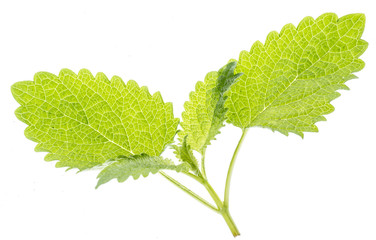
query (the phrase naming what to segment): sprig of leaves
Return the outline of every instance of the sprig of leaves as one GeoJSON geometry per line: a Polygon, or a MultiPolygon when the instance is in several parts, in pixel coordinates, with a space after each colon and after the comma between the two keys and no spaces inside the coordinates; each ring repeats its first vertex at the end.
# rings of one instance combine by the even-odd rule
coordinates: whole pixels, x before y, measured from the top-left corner
{"type": "Polygon", "coordinates": [[[76,168],[80,170],[103,168],[99,174],[97,187],[114,179],[123,182],[131,176],[135,179],[159,172],[168,180],[211,209],[222,215],[234,236],[240,234],[229,212],[229,191],[233,167],[241,145],[250,127],[263,127],[286,134],[293,133],[303,136],[304,132],[317,132],[316,122],[325,120],[324,116],[335,109],[329,102],[341,95],[336,90],[347,89],[346,81],[356,78],[353,73],[361,70],[365,64],[359,58],[369,45],[361,37],[364,30],[365,18],[364,14],[352,14],[339,18],[334,13],[326,13],[315,19],[308,17],[304,18],[297,27],[291,24],[284,26],[280,33],[272,32],[268,35],[264,44],[256,42],[249,51],[241,51],[238,61],[232,60],[219,70],[208,73],[203,82],[199,81],[185,104],[180,125],[183,130],[177,131],[179,120],[173,116],[172,103],[164,103],[159,91],[152,96],[146,87],[139,87],[135,81],[130,80],[126,84],[116,75],[110,80],[102,73],[98,73],[95,78],[87,69],[81,70],[78,75],[64,68],[58,76],[45,72],[36,73],[33,81],[24,81],[16,83],[11,88],[13,96],[21,106],[16,111],[16,116],[28,125],[25,131],[26,137],[38,143],[34,150],[48,152],[44,160],[50,161],[58,160],[56,167],[76,168]],[[226,180],[224,200],[220,198],[210,184],[205,172],[204,162],[206,150],[224,125],[226,121],[242,129],[243,133],[231,160],[226,180]],[[213,205],[161,170],[172,170],[187,175],[202,184],[211,196],[215,204],[213,205]],[[161,155],[169,144],[175,151],[179,164],[161,155]],[[197,160],[194,151],[201,155],[201,161],[197,160]],[[174,143],[174,138],[178,131],[178,143],[174,143]]]}

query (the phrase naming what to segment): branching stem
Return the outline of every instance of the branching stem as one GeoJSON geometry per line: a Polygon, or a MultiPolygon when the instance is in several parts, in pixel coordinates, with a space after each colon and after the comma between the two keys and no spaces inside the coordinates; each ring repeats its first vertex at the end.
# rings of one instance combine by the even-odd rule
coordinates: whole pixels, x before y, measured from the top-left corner
{"type": "Polygon", "coordinates": [[[197,180],[195,175],[191,174],[194,176],[188,175],[189,176],[190,176],[202,184],[206,189],[210,195],[217,206],[217,212],[222,215],[227,224],[231,231],[234,237],[241,235],[238,229],[230,214],[228,207],[224,206],[224,204],[216,192],[206,178],[205,179],[197,180]]]}
{"type": "Polygon", "coordinates": [[[201,197],[176,180],[168,175],[162,171],[159,172],[159,173],[168,180],[176,186],[178,187],[200,202],[211,209],[218,213],[219,211],[218,209],[201,197]]]}
{"type": "Polygon", "coordinates": [[[203,178],[199,176],[193,174],[189,172],[184,172],[184,174],[192,178],[197,181],[201,184],[205,183],[204,182],[203,178]]]}
{"type": "Polygon", "coordinates": [[[216,207],[207,201],[203,198],[192,191],[179,182],[162,171],[159,173],[175,185],[206,206],[218,213],[221,214],[231,231],[234,237],[240,235],[239,231],[236,226],[230,214],[229,209],[229,199],[231,179],[233,170],[237,156],[246,135],[248,129],[243,129],[241,137],[233,154],[229,167],[226,179],[224,201],[222,201],[216,192],[213,188],[208,181],[205,170],[205,151],[206,150],[202,151],[201,172],[199,169],[197,175],[187,172],[186,175],[192,178],[204,186],[211,197],[215,203],[217,207],[216,207]]]}

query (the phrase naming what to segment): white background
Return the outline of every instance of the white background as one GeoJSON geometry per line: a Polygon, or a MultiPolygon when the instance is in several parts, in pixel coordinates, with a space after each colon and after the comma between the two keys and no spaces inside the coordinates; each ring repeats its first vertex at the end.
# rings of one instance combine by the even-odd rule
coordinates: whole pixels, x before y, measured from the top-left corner
{"type": "MultiPolygon", "coordinates": [[[[287,22],[297,25],[304,16],[316,17],[326,12],[335,12],[340,16],[356,12],[365,13],[368,19],[363,37],[371,44],[362,58],[367,64],[362,72],[357,73],[358,79],[347,82],[352,91],[341,91],[342,96],[334,101],[335,112],[327,116],[328,121],[317,123],[320,133],[306,133],[304,140],[294,134],[287,137],[266,129],[251,129],[245,141],[234,170],[230,209],[242,235],[237,239],[268,240],[353,240],[376,240],[376,110],[375,49],[376,9],[371,0],[333,1],[141,1],[4,1],[0,2],[0,134],[1,157],[0,172],[0,239],[7,240],[37,239],[42,240],[115,239],[191,239],[233,239],[231,234],[220,215],[215,214],[158,175],[154,175],[136,181],[132,179],[120,184],[114,180],[95,191],[96,172],[77,173],[55,168],[54,163],[42,161],[45,153],[34,153],[35,144],[23,136],[25,125],[12,114],[18,105],[10,94],[10,85],[21,80],[31,80],[35,72],[48,71],[57,74],[61,68],[70,68],[76,72],[81,68],[89,68],[94,74],[101,70],[110,77],[116,74],[125,80],[134,79],[141,85],[147,85],[152,93],[160,90],[166,102],[174,102],[174,114],[179,117],[190,92],[198,80],[202,80],[207,72],[219,69],[231,58],[237,58],[240,50],[249,50],[254,40],[264,41],[268,32],[281,29],[287,22]]],[[[226,169],[241,132],[229,125],[207,151],[207,170],[213,186],[222,197],[226,169]]],[[[183,177],[177,177],[205,196],[201,188],[183,177]]]]}

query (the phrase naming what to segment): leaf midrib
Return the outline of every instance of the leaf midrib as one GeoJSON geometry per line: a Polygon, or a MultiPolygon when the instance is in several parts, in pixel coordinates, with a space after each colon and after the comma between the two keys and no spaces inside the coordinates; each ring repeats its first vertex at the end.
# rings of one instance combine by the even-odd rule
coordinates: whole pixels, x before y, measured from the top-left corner
{"type": "MultiPolygon", "coordinates": [[[[251,127],[253,122],[257,122],[256,121],[270,106],[272,106],[277,99],[286,92],[286,91],[292,84],[296,82],[296,80],[300,77],[302,73],[306,72],[308,70],[318,62],[329,53],[332,48],[337,45],[337,44],[343,37],[347,35],[347,33],[353,28],[349,28],[347,32],[340,37],[329,49],[326,53],[317,60],[306,69],[295,77],[295,79],[278,95],[268,106],[264,107],[264,109],[256,115],[253,120],[250,121],[249,127],[251,127]]],[[[339,19],[337,19],[336,23],[335,23],[338,28],[339,19]]],[[[352,24],[355,25],[360,19],[360,18],[355,22],[352,24]]],[[[300,57],[299,61],[299,63],[301,59],[300,57]]],[[[297,67],[299,64],[298,62],[297,67]]],[[[270,82],[270,78],[269,81],[267,82],[270,82]]],[[[303,49],[306,50],[306,49],[307,48],[303,49]]],[[[329,75],[324,75],[327,76],[329,75]]]]}
{"type": "Polygon", "coordinates": [[[101,132],[94,128],[89,124],[85,124],[80,121],[69,116],[64,113],[58,108],[57,108],[50,103],[46,101],[45,100],[32,95],[26,92],[24,93],[45,103],[52,107],[56,109],[62,114],[66,117],[73,120],[81,125],[84,125],[89,127],[96,132],[106,139],[108,141],[119,147],[127,152],[131,155],[133,155],[133,153],[129,150],[125,149],[124,147],[119,144],[108,138],[103,134],[101,132]]]}

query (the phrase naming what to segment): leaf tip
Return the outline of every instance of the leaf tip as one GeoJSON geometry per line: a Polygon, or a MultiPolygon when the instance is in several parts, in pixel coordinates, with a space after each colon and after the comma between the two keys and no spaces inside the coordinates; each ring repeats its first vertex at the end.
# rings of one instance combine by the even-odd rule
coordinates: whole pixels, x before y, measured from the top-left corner
{"type": "Polygon", "coordinates": [[[101,181],[98,181],[95,187],[95,191],[96,190],[103,184],[99,182],[101,181]]]}

